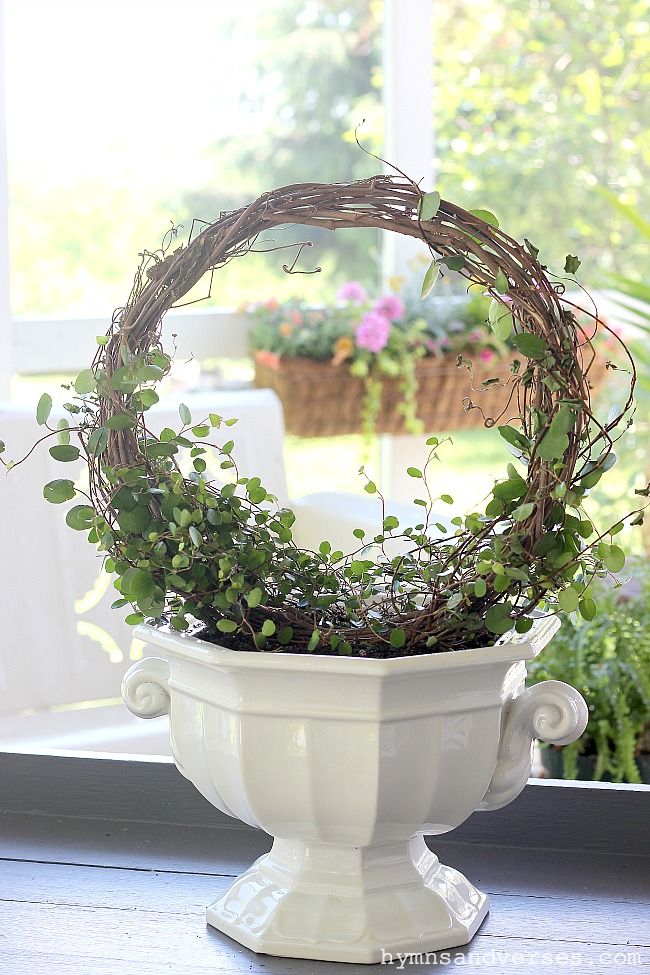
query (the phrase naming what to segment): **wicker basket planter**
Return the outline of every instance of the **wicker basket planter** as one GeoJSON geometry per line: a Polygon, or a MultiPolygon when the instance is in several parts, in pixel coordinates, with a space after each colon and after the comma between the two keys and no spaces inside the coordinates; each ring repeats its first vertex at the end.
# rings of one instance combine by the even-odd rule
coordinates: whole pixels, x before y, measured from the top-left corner
{"type": "MultiPolygon", "coordinates": [[[[287,433],[309,438],[357,434],[362,431],[363,380],[352,376],[345,364],[337,367],[330,363],[306,358],[284,358],[274,367],[255,354],[255,387],[272,389],[282,402],[287,433]]],[[[506,408],[508,392],[501,383],[482,389],[483,381],[496,377],[508,381],[510,361],[474,362],[472,376],[466,368],[457,366],[454,357],[424,359],[416,365],[416,374],[418,382],[417,413],[427,433],[491,426],[506,408]],[[469,400],[478,408],[469,410],[469,400]]],[[[398,435],[406,433],[402,416],[398,409],[401,398],[398,380],[385,377],[383,383],[382,404],[376,427],[377,433],[398,435]]],[[[589,373],[589,382],[597,390],[606,377],[605,364],[597,359],[589,373]]],[[[516,410],[514,404],[501,422],[506,422],[516,410]]]]}
{"type": "MultiPolygon", "coordinates": [[[[351,376],[345,364],[339,366],[304,358],[284,358],[275,368],[255,357],[255,386],[275,390],[283,405],[287,433],[305,437],[328,437],[360,433],[364,385],[363,380],[351,376]]],[[[475,364],[473,377],[466,368],[457,368],[454,358],[430,358],[418,363],[416,369],[418,384],[418,414],[427,432],[481,427],[485,425],[484,417],[497,417],[505,407],[508,392],[499,384],[481,390],[481,381],[498,375],[506,379],[508,375],[508,363],[475,364]],[[482,409],[465,410],[469,398],[482,409]]],[[[401,398],[398,379],[384,378],[382,404],[377,423],[377,433],[405,434],[403,418],[398,409],[401,398]]]]}

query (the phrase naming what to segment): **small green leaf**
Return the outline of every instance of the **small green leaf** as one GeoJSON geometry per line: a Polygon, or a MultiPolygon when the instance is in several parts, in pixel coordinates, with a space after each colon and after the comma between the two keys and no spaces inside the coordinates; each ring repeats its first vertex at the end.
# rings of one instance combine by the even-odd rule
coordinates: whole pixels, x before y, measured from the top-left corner
{"type": "Polygon", "coordinates": [[[495,287],[497,291],[501,294],[507,293],[509,286],[508,280],[504,272],[500,268],[495,279],[495,287]]]}
{"type": "Polygon", "coordinates": [[[43,494],[46,500],[51,503],[58,504],[72,499],[76,493],[73,481],[65,479],[57,479],[47,483],[43,489],[43,494]]]}
{"type": "Polygon", "coordinates": [[[441,200],[440,194],[436,191],[423,193],[420,198],[418,210],[419,220],[424,222],[432,220],[438,211],[441,200]]]}
{"type": "Polygon", "coordinates": [[[286,626],[279,629],[276,636],[278,643],[282,645],[286,645],[290,643],[293,637],[294,633],[292,626],[286,626]]]}
{"type": "Polygon", "coordinates": [[[81,531],[86,530],[92,527],[92,522],[96,515],[94,508],[87,505],[78,505],[73,507],[67,512],[65,520],[67,525],[72,529],[81,531]]]}
{"type": "Polygon", "coordinates": [[[518,475],[507,480],[497,483],[494,487],[492,492],[495,497],[503,501],[508,501],[517,500],[525,495],[527,488],[526,481],[518,475]]]}
{"type": "Polygon", "coordinates": [[[608,570],[615,573],[621,571],[624,567],[626,558],[623,550],[619,547],[613,544],[606,553],[603,560],[608,570]]]}
{"type": "Polygon", "coordinates": [[[140,368],[137,372],[137,378],[138,382],[155,381],[161,379],[164,374],[163,368],[155,365],[147,365],[140,368]]]}
{"type": "Polygon", "coordinates": [[[490,607],[486,613],[485,622],[486,628],[491,632],[498,635],[502,635],[512,628],[512,621],[509,616],[510,610],[509,606],[505,604],[497,604],[490,607]]]}
{"type": "Polygon", "coordinates": [[[175,506],[173,510],[175,523],[182,528],[186,528],[191,524],[192,518],[191,511],[185,508],[181,509],[175,506]]]}
{"type": "Polygon", "coordinates": [[[487,586],[486,581],[482,578],[478,578],[474,583],[474,595],[479,598],[481,598],[486,595],[487,590],[487,586]]]}
{"type": "Polygon", "coordinates": [[[584,620],[590,621],[596,616],[597,608],[595,601],[589,596],[584,596],[579,603],[579,611],[584,620]]]}
{"type": "Polygon", "coordinates": [[[87,446],[87,452],[93,456],[99,456],[106,449],[108,441],[108,430],[103,426],[94,430],[93,430],[88,439],[87,446]]]}
{"type": "Polygon", "coordinates": [[[558,594],[558,602],[562,610],[566,612],[573,612],[578,609],[580,598],[578,593],[574,588],[570,587],[563,590],[558,594]]]}
{"type": "Polygon", "coordinates": [[[125,532],[138,534],[143,532],[150,525],[152,518],[149,509],[139,504],[133,511],[121,511],[118,515],[118,523],[121,530],[125,532]]]}
{"type": "Polygon", "coordinates": [[[438,279],[440,271],[440,265],[438,261],[432,260],[424,276],[422,283],[420,296],[422,300],[426,299],[432,291],[438,279]]]}
{"type": "Polygon", "coordinates": [[[533,625],[534,620],[528,617],[523,617],[525,618],[518,619],[515,624],[515,629],[517,633],[522,634],[529,632],[533,625]]]}
{"type": "Polygon", "coordinates": [[[139,624],[143,622],[145,618],[143,614],[138,612],[128,614],[125,618],[125,623],[130,626],[134,626],[139,624]]]}
{"type": "Polygon", "coordinates": [[[261,630],[262,635],[269,637],[273,635],[276,631],[276,625],[274,621],[267,618],[263,623],[261,630]]]}
{"type": "Polygon", "coordinates": [[[106,335],[96,335],[96,341],[97,345],[103,346],[107,345],[110,340],[110,336],[106,335]]]}
{"type": "Polygon", "coordinates": [[[126,412],[122,412],[113,415],[106,420],[105,425],[107,429],[119,431],[131,428],[135,425],[136,420],[133,416],[126,412]]]}
{"type": "Polygon", "coordinates": [[[567,255],[565,259],[564,271],[569,274],[575,274],[582,263],[577,256],[567,255]]]}
{"type": "Polygon", "coordinates": [[[562,433],[555,433],[550,427],[537,447],[537,454],[540,458],[551,461],[562,458],[569,445],[569,440],[567,435],[562,433]]]}
{"type": "Polygon", "coordinates": [[[448,494],[444,494],[439,497],[442,502],[450,505],[454,503],[454,500],[452,496],[448,494]]]}
{"type": "Polygon", "coordinates": [[[504,311],[498,318],[494,324],[493,329],[494,333],[500,340],[505,341],[510,337],[514,328],[514,320],[512,315],[510,312],[504,311]]]}
{"type": "Polygon", "coordinates": [[[56,445],[49,448],[50,455],[56,460],[62,462],[72,462],[77,460],[80,456],[80,452],[77,447],[69,445],[56,445]]]}
{"type": "Polygon", "coordinates": [[[514,336],[512,341],[518,350],[529,359],[541,359],[547,353],[547,347],[545,341],[539,336],[529,333],[521,333],[514,336]]]}
{"type": "Polygon", "coordinates": [[[498,431],[502,438],[511,445],[521,450],[526,451],[530,449],[530,442],[527,437],[515,428],[508,425],[503,425],[498,427],[498,431]]]}
{"type": "Polygon", "coordinates": [[[486,223],[497,228],[499,227],[499,222],[496,216],[490,210],[480,209],[475,209],[469,210],[469,213],[486,223]]]}
{"type": "Polygon", "coordinates": [[[192,524],[189,528],[189,535],[193,545],[197,548],[201,547],[203,543],[203,538],[199,530],[192,524]]]}
{"type": "Polygon", "coordinates": [[[128,569],[123,577],[122,592],[126,595],[128,595],[139,601],[148,599],[153,595],[155,588],[155,581],[149,571],[136,568],[128,569]]]}
{"type": "Polygon", "coordinates": [[[450,270],[459,271],[465,266],[466,260],[462,255],[453,255],[444,259],[444,262],[450,270]]]}
{"type": "Polygon", "coordinates": [[[534,245],[526,238],[524,236],[524,244],[528,252],[535,261],[539,253],[539,249],[534,245]]]}
{"type": "Polygon", "coordinates": [[[321,637],[320,630],[314,629],[310,637],[307,647],[307,652],[312,652],[316,649],[320,642],[321,637]]]}
{"type": "Polygon", "coordinates": [[[399,527],[399,521],[397,517],[390,515],[384,519],[383,526],[384,530],[389,531],[393,530],[399,527]]]}
{"type": "Polygon", "coordinates": [[[191,412],[185,403],[181,403],[178,408],[179,415],[181,420],[184,425],[188,425],[192,422],[192,417],[191,412]]]}
{"type": "Polygon", "coordinates": [[[57,428],[58,432],[57,439],[58,443],[62,445],[68,445],[70,441],[69,423],[64,417],[58,421],[57,428]]]}
{"type": "Polygon", "coordinates": [[[143,408],[149,408],[159,402],[159,395],[152,389],[141,389],[138,395],[143,408]]]}
{"type": "Polygon", "coordinates": [[[421,470],[417,468],[413,467],[407,467],[407,473],[410,477],[415,478],[422,478],[423,474],[421,470]]]}
{"type": "Polygon", "coordinates": [[[396,649],[403,647],[406,641],[406,633],[404,629],[400,628],[395,628],[390,633],[390,637],[389,637],[391,646],[396,649]]]}
{"type": "Polygon", "coordinates": [[[192,432],[195,436],[200,438],[207,437],[210,432],[210,426],[206,424],[200,424],[192,427],[192,432]]]}
{"type": "Polygon", "coordinates": [[[217,629],[221,632],[226,634],[235,632],[238,628],[238,624],[234,621],[229,619],[221,619],[217,621],[217,629]]]}
{"type": "Polygon", "coordinates": [[[46,424],[51,412],[53,403],[51,396],[45,392],[40,398],[37,405],[36,416],[37,422],[40,426],[46,424]]]}
{"type": "Polygon", "coordinates": [[[178,446],[172,443],[162,443],[151,443],[147,445],[146,453],[149,458],[169,457],[172,456],[178,452],[178,446]]]}
{"type": "Polygon", "coordinates": [[[258,608],[262,601],[264,596],[263,590],[259,587],[254,587],[246,596],[246,600],[250,609],[258,608]]]}
{"type": "Polygon", "coordinates": [[[535,504],[532,502],[526,502],[515,508],[512,512],[512,517],[514,521],[525,521],[532,514],[535,509],[535,504]]]}
{"type": "Polygon", "coordinates": [[[94,374],[91,369],[85,369],[80,372],[75,381],[74,384],[75,389],[78,394],[83,395],[90,393],[96,388],[96,379],[94,374]]]}

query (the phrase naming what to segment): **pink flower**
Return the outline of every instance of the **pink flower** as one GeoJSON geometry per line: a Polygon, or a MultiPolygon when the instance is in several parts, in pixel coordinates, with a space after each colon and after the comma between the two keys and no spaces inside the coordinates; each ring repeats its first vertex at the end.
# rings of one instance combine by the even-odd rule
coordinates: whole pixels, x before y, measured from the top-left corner
{"type": "Polygon", "coordinates": [[[391,322],[401,318],[405,312],[405,306],[401,299],[397,296],[389,294],[378,299],[374,306],[375,311],[384,316],[391,322]]]}
{"type": "Polygon", "coordinates": [[[340,300],[361,304],[367,299],[367,293],[364,287],[359,282],[351,281],[343,284],[337,293],[337,298],[340,300]]]}
{"type": "Polygon", "coordinates": [[[375,311],[371,311],[364,316],[357,328],[355,334],[357,346],[374,353],[378,353],[386,346],[391,329],[391,322],[383,315],[375,311]]]}
{"type": "Polygon", "coordinates": [[[289,316],[294,326],[301,326],[304,320],[302,312],[298,309],[290,310],[289,316]]]}
{"type": "Polygon", "coordinates": [[[490,362],[494,357],[494,353],[491,349],[485,348],[479,351],[479,359],[484,362],[490,362]]]}
{"type": "Polygon", "coordinates": [[[271,297],[265,303],[266,310],[273,311],[278,307],[279,303],[277,298],[271,297]]]}
{"type": "Polygon", "coordinates": [[[483,340],[484,336],[482,332],[478,330],[474,330],[467,335],[468,341],[475,343],[483,340]]]}

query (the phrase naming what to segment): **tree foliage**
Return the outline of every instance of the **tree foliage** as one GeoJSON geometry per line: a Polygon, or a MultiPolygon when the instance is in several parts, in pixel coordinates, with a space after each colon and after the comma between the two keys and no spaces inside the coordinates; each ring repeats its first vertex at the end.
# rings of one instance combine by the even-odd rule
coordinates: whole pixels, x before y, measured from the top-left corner
{"type": "Polygon", "coordinates": [[[516,0],[476,0],[470,5],[458,0],[436,5],[435,120],[439,189],[463,201],[466,206],[481,206],[488,197],[503,224],[520,240],[535,226],[535,241],[544,262],[561,267],[560,257],[570,251],[582,255],[584,283],[598,285],[600,268],[628,269],[641,254],[641,239],[621,215],[606,207],[594,187],[601,185],[615,190],[645,214],[649,208],[650,133],[647,123],[650,39],[646,0],[615,0],[599,5],[590,0],[534,0],[524,5],[516,0]]]}

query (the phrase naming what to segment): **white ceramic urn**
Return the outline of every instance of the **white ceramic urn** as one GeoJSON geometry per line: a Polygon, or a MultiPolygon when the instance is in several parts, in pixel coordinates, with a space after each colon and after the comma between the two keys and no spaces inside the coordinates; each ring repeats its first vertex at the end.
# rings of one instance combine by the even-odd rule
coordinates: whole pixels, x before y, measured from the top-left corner
{"type": "Polygon", "coordinates": [[[123,697],[130,711],[145,718],[169,712],[172,750],[178,768],[216,808],[275,837],[271,851],[257,860],[207,912],[207,921],[253,951],[282,956],[361,963],[378,963],[388,953],[419,953],[464,945],[474,936],[488,910],[488,898],[456,870],[441,864],[422,839],[452,831],[476,810],[498,809],[521,792],[530,773],[534,737],[561,745],[575,740],[585,728],[588,712],[580,693],[560,681],[547,681],[525,690],[525,661],[539,653],[559,625],[554,619],[538,620],[526,637],[490,647],[383,660],[366,658],[234,651],[146,625],[138,628],[138,636],[162,649],[165,658],[146,657],[131,667],[123,681],[123,697]]]}

